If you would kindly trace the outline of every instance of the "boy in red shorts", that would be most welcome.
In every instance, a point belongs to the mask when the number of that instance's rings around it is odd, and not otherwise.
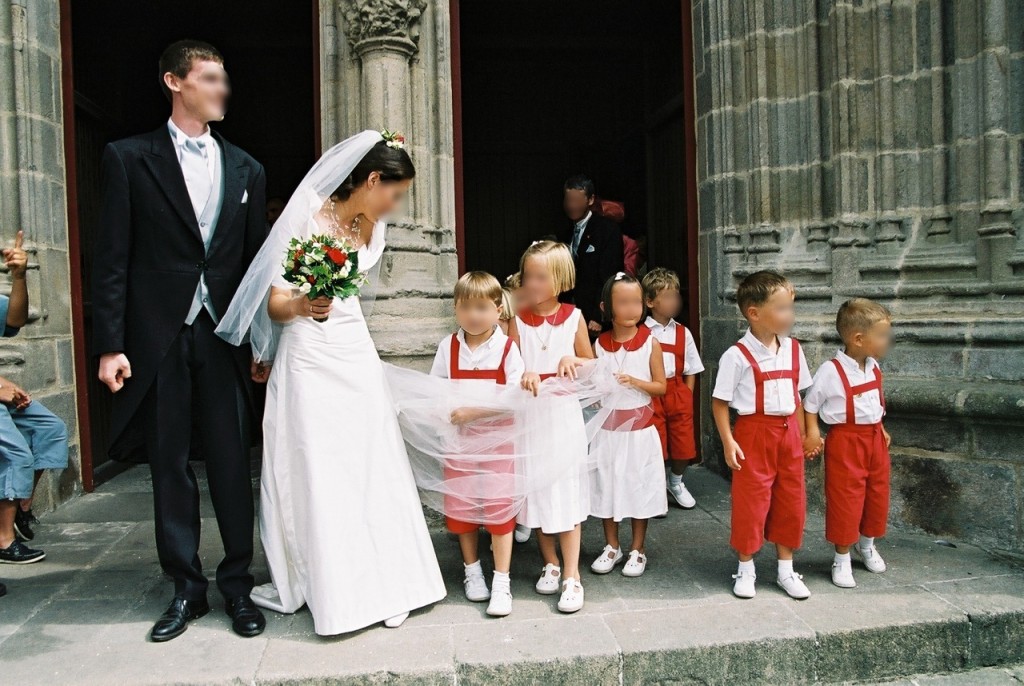
[[[801,546],[807,506],[804,479],[803,414],[800,410],[800,391],[811,385],[811,378],[799,343],[786,335],[794,324],[795,287],[783,276],[773,271],[760,271],[746,277],[737,289],[738,307],[750,326],[744,337],[721,356],[713,395],[713,414],[724,448],[725,462],[733,470],[732,485],[731,544],[740,558],[733,591],[738,598],[754,598],[756,576],[753,558],[767,539],[775,544],[778,558],[777,584],[793,599],[807,599],[811,593],[793,568],[793,551]],[[734,430],[730,423],[730,407],[739,415]]]
[[[878,361],[888,352],[891,336],[891,314],[884,306],[863,298],[855,298],[845,302],[838,311],[836,325],[845,347],[819,368],[804,403],[807,432],[804,448],[820,445],[819,418],[829,426],[825,449],[826,539],[836,547],[831,580],[840,588],[855,588],[850,553],[852,548],[870,572],[885,572],[886,564],[875,548],[874,539],[885,534],[889,507],[890,481],[889,435],[881,423],[886,411]]]
[[[662,268],[655,268],[643,277],[642,283],[646,305],[650,313],[645,323],[662,346],[667,383],[667,394],[662,398],[655,398],[655,423],[660,435],[664,456],[671,469],[667,484],[669,493],[682,508],[691,509],[696,505],[696,501],[683,483],[682,478],[688,466],[698,461],[694,433],[694,410],[693,393],[696,377],[704,368],[689,328],[673,319],[678,315],[681,305],[679,278],[675,272]]]

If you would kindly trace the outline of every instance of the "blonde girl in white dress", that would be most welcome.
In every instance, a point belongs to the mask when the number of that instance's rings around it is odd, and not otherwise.
[[[600,335],[594,345],[598,359],[609,357],[613,360],[612,371],[618,382],[628,390],[610,398],[611,412],[591,444],[591,457],[597,468],[590,473],[592,515],[602,519],[607,545],[591,566],[592,572],[607,574],[625,560],[622,575],[636,578],[644,573],[647,562],[645,543],[648,519],[667,513],[666,481],[661,441],[655,424],[652,397],[664,396],[667,386],[661,345],[642,323],[645,312],[641,284],[630,275],[621,272],[609,279],[604,287],[601,307],[605,320],[612,322],[612,329]],[[623,554],[619,538],[619,523],[627,517],[632,520],[632,540],[628,555]]]
[[[520,525],[539,530],[539,547],[545,565],[536,586],[536,592],[547,595],[561,592],[558,609],[567,613],[576,612],[583,607],[584,595],[579,572],[581,524],[590,514],[589,483],[586,472],[588,446],[584,420],[578,401],[567,394],[564,403],[549,404],[529,416],[529,440],[539,442],[528,449],[531,459],[553,461],[573,455],[578,466],[570,469],[548,488],[528,496],[517,520]],[[577,367],[593,357],[587,329],[579,310],[558,300],[558,296],[574,287],[575,271],[571,254],[565,245],[551,241],[538,241],[523,254],[520,265],[522,288],[531,305],[520,311],[510,324],[509,335],[520,348],[526,369],[521,382],[522,387],[536,395],[542,383],[553,377],[575,378]],[[561,565],[556,547],[556,536],[563,558]]]

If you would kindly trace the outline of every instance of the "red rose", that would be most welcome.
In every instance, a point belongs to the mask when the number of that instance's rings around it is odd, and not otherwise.
[[[294,256],[296,260],[297,260],[304,256],[304,251],[302,248],[298,248],[295,252]]]
[[[308,282],[311,284],[315,284],[316,280],[314,276],[311,275],[306,277]]]
[[[328,248],[326,252],[328,257],[337,265],[342,266],[346,263],[348,256],[346,253],[339,249],[335,248]]]

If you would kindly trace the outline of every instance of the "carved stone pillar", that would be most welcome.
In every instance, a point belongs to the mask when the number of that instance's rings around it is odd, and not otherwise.
[[[406,136],[407,148],[418,171],[402,215],[392,218],[376,304],[370,326],[383,357],[417,366],[427,364],[440,338],[452,328],[450,293],[457,273],[454,233],[450,74],[449,51],[450,35],[446,1],[440,0],[339,0],[325,16],[323,56],[324,147],[366,128],[399,130]]]

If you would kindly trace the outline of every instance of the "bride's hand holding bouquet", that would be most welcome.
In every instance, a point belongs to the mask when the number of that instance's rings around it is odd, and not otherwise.
[[[292,238],[283,264],[285,281],[295,287],[303,297],[293,298],[292,307],[294,316],[311,317],[318,322],[325,322],[330,314],[334,297],[344,299],[358,294],[365,277],[358,269],[358,252],[352,244],[345,239],[327,234],[320,234],[304,239]]]

